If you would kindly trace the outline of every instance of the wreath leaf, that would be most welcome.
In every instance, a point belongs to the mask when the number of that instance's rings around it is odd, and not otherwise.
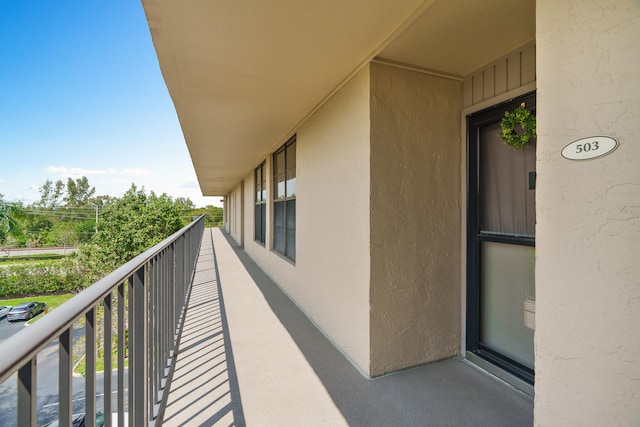
[[[501,122],[501,134],[503,143],[509,146],[514,150],[518,150],[522,149],[528,145],[531,139],[536,137],[536,116],[521,105],[512,112],[505,112],[505,115]],[[516,125],[520,125],[522,129],[522,133],[518,133],[516,130]]]

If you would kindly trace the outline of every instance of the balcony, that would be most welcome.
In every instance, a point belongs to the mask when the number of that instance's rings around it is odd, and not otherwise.
[[[189,277],[190,283],[184,289],[184,298],[178,297],[174,302],[175,318],[161,319],[150,308],[144,334],[137,331],[138,347],[129,342],[131,358],[129,369],[133,373],[104,386],[104,390],[114,389],[114,398],[106,400],[95,386],[95,373],[88,373],[85,390],[99,397],[87,399],[87,413],[114,412],[113,421],[119,419],[130,425],[159,425],[172,426],[195,425],[275,425],[279,426],[344,425],[438,425],[485,425],[498,426],[531,425],[533,421],[533,400],[461,359],[455,358],[404,371],[373,380],[365,378],[315,327],[242,250],[219,229],[197,229],[197,244],[184,244],[182,248],[197,247],[197,262],[175,262],[187,268],[175,277]],[[35,389],[34,348],[23,352],[12,366],[0,366],[3,381],[17,370],[19,379],[17,425],[38,425]],[[155,307],[164,297],[151,291],[150,286],[159,275],[155,272],[137,284],[148,283],[137,295],[140,299],[147,292],[147,307]],[[94,304],[101,304],[108,286],[81,311],[91,312]],[[61,397],[60,418],[69,417],[70,403]],[[159,261],[145,258],[146,271],[156,271]],[[116,279],[112,285],[127,283],[128,273]],[[190,250],[181,250],[180,257],[189,258]],[[36,324],[22,334],[37,333]],[[61,368],[61,377],[65,382],[68,372]],[[6,342],[0,345],[0,351],[7,352]],[[160,338],[163,329],[171,339]],[[61,387],[60,396],[71,392]],[[62,307],[46,316],[53,316]],[[129,317],[137,318],[130,310]]]

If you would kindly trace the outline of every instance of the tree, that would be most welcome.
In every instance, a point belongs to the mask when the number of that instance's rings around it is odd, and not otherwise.
[[[178,206],[185,210],[191,210],[195,208],[195,205],[189,198],[179,197],[175,199],[174,203]]]
[[[83,177],[75,180],[68,178],[66,189],[66,196],[64,199],[67,207],[75,207],[86,206],[89,200],[95,193],[95,187],[90,187],[88,180],[84,175]]]
[[[224,219],[224,215],[223,208],[214,206],[209,204],[206,208],[196,208],[189,212],[191,217],[197,217],[203,215],[205,216],[205,227],[222,227]]]
[[[45,182],[39,189],[41,195],[41,199],[36,205],[41,208],[52,209],[58,206],[61,198],[64,191],[64,183],[60,180],[56,181],[55,184],[50,180],[46,180]]]
[[[47,237],[48,243],[52,245],[65,247],[74,246],[78,244],[80,240],[80,237],[77,231],[77,224],[67,221],[65,222],[61,222],[55,223],[48,233]]]
[[[103,272],[111,271],[182,228],[184,224],[180,216],[181,210],[170,197],[165,194],[158,196],[152,191],[148,196],[144,190],[132,185],[122,198],[105,206],[101,212],[98,232],[94,237],[93,242],[97,247]]]
[[[20,225],[16,219],[21,216],[21,212],[14,204],[10,204],[4,201],[4,196],[0,193],[0,243],[5,243],[8,238],[11,237],[15,238],[22,235],[22,231]]]
[[[83,243],[89,241],[96,227],[96,210],[111,202],[112,198],[108,196],[100,196],[94,197],[95,188],[90,185],[88,179],[84,176],[78,179],[68,179],[66,185],[60,180],[54,182],[48,179],[40,188],[40,200],[25,209],[26,216],[20,221],[25,231],[21,244],[42,245],[58,245],[62,242]]]

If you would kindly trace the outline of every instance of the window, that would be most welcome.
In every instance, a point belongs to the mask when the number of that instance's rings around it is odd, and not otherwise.
[[[255,223],[255,231],[254,240],[263,244],[264,246],[266,239],[266,179],[265,162],[264,162],[255,169],[255,181],[254,179],[255,187],[255,215],[254,219]]]
[[[273,154],[274,198],[273,213],[274,217],[273,224],[273,249],[291,260],[295,260],[296,251],[296,138],[295,136],[277,151]]]

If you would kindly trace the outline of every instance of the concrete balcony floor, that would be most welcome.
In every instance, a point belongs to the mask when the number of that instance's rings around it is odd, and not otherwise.
[[[236,244],[231,243],[219,229],[206,229],[204,236],[164,417],[164,426],[198,425],[275,426],[525,426],[533,424],[533,400],[460,358],[433,363],[373,380],[364,378]]]

